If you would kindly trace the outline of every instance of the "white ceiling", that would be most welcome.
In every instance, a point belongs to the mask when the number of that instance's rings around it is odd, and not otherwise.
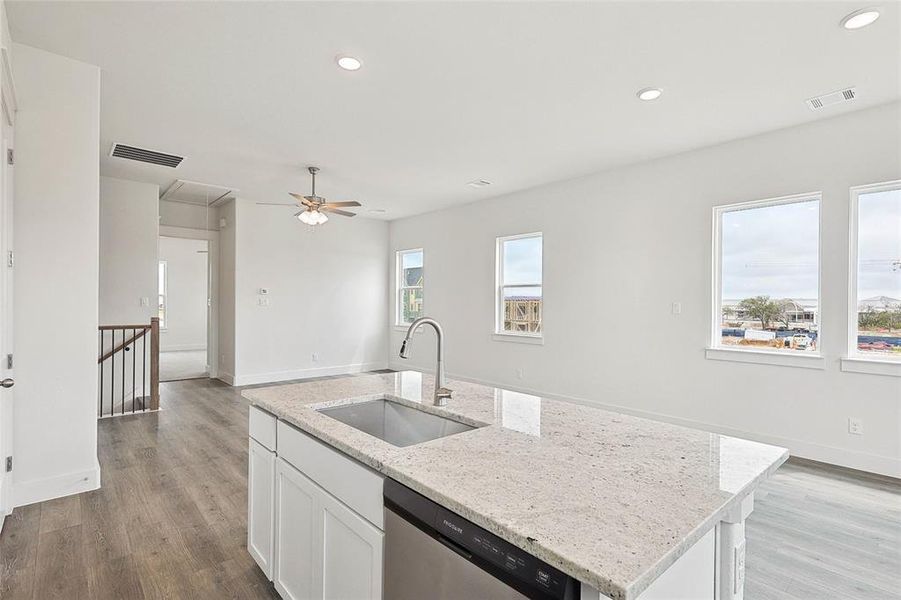
[[[101,172],[106,175],[159,183],[164,189],[178,177],[241,189],[241,195],[259,201],[285,201],[287,191],[308,192],[307,164],[322,167],[317,192],[332,199],[359,199],[366,209],[387,209],[381,217],[391,219],[819,119],[899,99],[901,44],[899,3],[881,1],[882,17],[870,27],[851,32],[838,27],[842,16],[869,3],[806,0],[801,2],[356,3],[334,2],[6,2],[13,39],[102,67]],[[107,152],[114,141],[180,154],[188,157],[177,170],[109,158]],[[804,99],[854,84],[858,100],[812,113]],[[362,58],[365,67],[354,73],[338,70],[333,59],[341,52]],[[634,94],[645,85],[664,88],[663,98],[653,103],[639,103]],[[465,184],[481,177],[494,183],[477,190]]]

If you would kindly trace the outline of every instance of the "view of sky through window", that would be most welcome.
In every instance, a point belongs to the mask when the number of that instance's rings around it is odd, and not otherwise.
[[[812,200],[802,202],[726,212],[722,216],[722,299],[737,300],[764,295],[774,298],[816,299],[818,294],[818,261],[819,201]]]
[[[542,237],[532,237],[508,240],[504,241],[503,265],[504,285],[533,284],[542,284]],[[541,296],[541,287],[516,288],[516,295],[525,296]]]
[[[859,195],[858,234],[858,301],[881,296],[901,301],[901,190],[893,190]]]

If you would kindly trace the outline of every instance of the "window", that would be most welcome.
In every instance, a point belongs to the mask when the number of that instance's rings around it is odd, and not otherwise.
[[[167,293],[167,262],[163,260],[158,263],[158,308],[159,326],[162,330],[166,328]]]
[[[496,333],[538,337],[542,336],[542,249],[543,241],[541,232],[521,235],[497,238],[497,300]]]
[[[397,251],[397,283],[398,287],[397,300],[397,311],[396,324],[401,325],[407,325],[416,319],[423,316],[423,306],[424,258],[422,249]]]
[[[803,195],[715,208],[714,305],[712,344],[714,348],[733,350],[752,350],[784,354],[818,355],[820,343],[819,258],[819,218],[820,196],[816,194]]]
[[[901,181],[851,189],[851,220],[852,226],[851,255],[850,341],[850,354],[859,358],[901,361]]]

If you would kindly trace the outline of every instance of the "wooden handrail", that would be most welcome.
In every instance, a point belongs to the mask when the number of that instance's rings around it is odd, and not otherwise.
[[[135,333],[132,337],[122,342],[109,351],[102,355],[98,360],[98,364],[103,362],[123,349],[130,345],[138,339],[144,336],[148,330],[151,330],[151,326],[145,325],[133,327],[126,327],[123,329],[141,329],[140,333]],[[106,328],[100,327],[101,330],[109,330],[108,325]]]
[[[102,325],[98,326],[98,330],[104,331],[126,329],[148,329],[152,326],[144,322],[143,324],[137,324],[115,325]]]

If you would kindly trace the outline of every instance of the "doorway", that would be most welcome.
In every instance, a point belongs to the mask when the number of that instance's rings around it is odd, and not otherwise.
[[[208,239],[160,236],[159,241],[158,285],[158,300],[160,324],[160,381],[171,381],[209,377],[211,284],[210,243]]]

